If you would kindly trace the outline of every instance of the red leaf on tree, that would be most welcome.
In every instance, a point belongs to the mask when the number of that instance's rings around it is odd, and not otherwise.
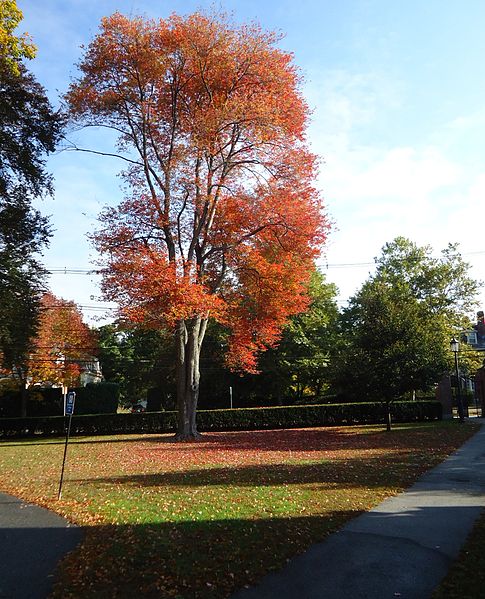
[[[208,318],[216,319],[232,330],[228,361],[234,368],[255,370],[258,352],[275,343],[287,318],[307,307],[306,286],[328,227],[315,185],[316,160],[304,142],[308,110],[299,88],[299,75],[290,54],[277,48],[278,37],[255,26],[232,26],[224,15],[193,14],[184,18],[175,15],[156,22],[116,14],[102,20],[101,31],[88,48],[81,66],[82,77],[72,85],[68,96],[73,118],[120,131],[119,146],[130,166],[123,174],[130,193],[118,207],[106,209],[101,218],[102,227],[92,238],[104,258],[104,291],[106,298],[119,302],[121,316],[149,327],[175,327],[178,343],[179,427],[183,436],[195,435],[195,412],[199,381],[198,360]]]
[[[75,303],[58,298],[51,293],[45,293],[41,301],[41,312],[38,331],[33,343],[32,352],[29,357],[28,371],[31,384],[37,383],[70,386],[79,384],[79,377],[87,361],[91,361],[96,352],[96,343],[92,332],[82,319],[82,315]]]

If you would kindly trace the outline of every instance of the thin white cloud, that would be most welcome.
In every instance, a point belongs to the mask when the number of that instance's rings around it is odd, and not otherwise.
[[[399,86],[374,74],[358,75],[341,71],[332,71],[321,75],[322,85],[309,87],[309,98],[318,103],[311,129],[312,146],[324,159],[320,182],[330,214],[336,223],[336,229],[330,236],[326,252],[326,261],[330,264],[356,264],[352,267],[327,269],[327,277],[339,287],[342,301],[352,295],[373,270],[372,266],[360,266],[362,262],[372,262],[384,244],[399,235],[404,235],[422,245],[429,244],[438,252],[450,242],[459,242],[463,253],[485,250],[485,241],[472,234],[475,216],[480,213],[485,193],[485,173],[472,169],[466,159],[461,160],[450,150],[467,131],[485,125],[485,110],[443,124],[442,128],[426,139],[418,139],[412,144],[391,143],[387,140],[372,137],[368,132],[379,129],[380,121],[400,106]],[[482,264],[483,255],[470,256],[473,277],[485,280],[485,268]]]

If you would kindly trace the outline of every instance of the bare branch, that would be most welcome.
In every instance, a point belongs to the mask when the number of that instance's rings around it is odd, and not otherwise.
[[[62,151],[77,151],[81,152],[88,153],[110,157],[114,157],[125,161],[129,163],[134,164],[138,166],[142,166],[142,164],[137,161],[128,158],[118,154],[106,152],[92,150],[84,148],[80,148],[74,144],[72,144],[71,147],[67,147]]]

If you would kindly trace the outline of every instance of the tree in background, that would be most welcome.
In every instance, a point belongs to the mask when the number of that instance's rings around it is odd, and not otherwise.
[[[196,438],[196,410],[199,392],[201,348],[210,317],[232,330],[227,361],[234,368],[255,370],[258,353],[276,342],[288,317],[307,308],[306,287],[327,230],[319,195],[313,186],[316,174],[315,158],[308,150],[305,139],[308,110],[299,90],[299,77],[290,54],[276,48],[277,36],[254,25],[235,27],[223,16],[194,14],[184,18],[174,15],[158,22],[126,18],[118,13],[102,20],[101,31],[87,49],[80,67],[83,76],[71,86],[68,96],[72,118],[88,125],[108,127],[120,133],[119,149],[128,166],[123,176],[131,192],[117,209],[107,208],[102,217],[103,228],[95,236],[96,247],[106,259],[103,286],[105,297],[120,303],[122,318],[156,330],[174,329],[177,355],[178,438]]]
[[[337,294],[337,290],[334,284],[326,283],[323,275],[315,270],[310,282],[309,291],[311,302],[307,311],[291,318],[284,330],[281,342],[271,351],[275,358],[275,375],[286,376],[290,383],[290,391],[287,395],[301,402],[305,395],[320,396],[328,383],[328,368],[337,329],[338,311],[335,299]]]
[[[122,404],[129,406],[146,399],[156,389],[160,395],[160,400],[164,400],[159,407],[174,409],[169,400],[174,393],[174,376],[175,366],[173,342],[172,337],[155,330],[145,330],[138,327],[126,328],[115,323],[103,326],[95,331],[99,345],[99,358],[103,374],[106,381],[119,383]]]
[[[335,363],[335,381],[337,388],[346,398],[354,400],[382,400],[386,406],[390,429],[390,403],[412,391],[428,391],[451,366],[450,339],[458,331],[469,326],[467,314],[474,306],[479,285],[468,274],[469,266],[465,263],[454,245],[447,246],[439,258],[434,258],[430,246],[421,247],[400,236],[383,247],[382,255],[376,260],[377,270],[351,300],[342,317],[340,350]]]
[[[338,317],[338,310],[335,301],[336,290],[333,284],[326,283],[323,275],[315,270],[309,284],[310,305],[305,313],[291,317],[284,329],[281,340],[277,346],[263,353],[259,362],[259,373],[242,375],[230,371],[224,362],[223,351],[231,332],[214,322],[209,323],[204,342],[205,350],[201,360],[201,383],[199,405],[204,409],[230,407],[230,387],[233,391],[233,405],[237,407],[258,405],[289,404],[305,401],[305,397],[319,396],[328,384],[330,351],[335,344],[336,324]],[[149,398],[149,407],[153,409],[174,409],[175,350],[172,335],[159,331],[125,326],[114,323],[95,329],[99,344],[99,358],[105,380],[119,383],[122,402],[127,406]],[[155,392],[160,396],[156,401]]]
[[[442,377],[449,364],[449,348],[444,343],[444,332],[440,322],[434,322],[427,308],[415,298],[405,283],[392,284],[384,279],[375,279],[367,282],[353,298],[344,313],[342,331],[342,347],[337,365],[339,388],[350,401],[382,401],[385,405],[390,431],[390,404],[413,390],[427,390]]]
[[[464,261],[458,250],[458,244],[449,244],[441,253],[439,257],[433,257],[433,248],[429,246],[418,246],[413,242],[403,237],[398,237],[391,242],[384,245],[381,256],[376,259],[376,278],[386,276],[391,283],[395,281],[402,281],[406,283],[415,297],[426,304],[431,312],[439,316],[445,317],[450,327],[457,327],[460,331],[464,322],[468,322],[469,316],[477,304],[476,297],[481,284],[469,276],[470,265]]]
[[[472,328],[470,317],[475,312],[477,304],[477,294],[483,283],[470,278],[470,265],[464,261],[456,244],[449,244],[437,258],[433,256],[433,249],[429,246],[420,247],[406,238],[399,237],[384,246],[381,258],[377,260],[377,273],[385,273],[394,279],[401,277],[407,280],[414,294],[428,305],[435,322],[441,321],[444,333],[442,338],[444,346],[448,349],[452,337],[459,337],[460,332]],[[481,365],[476,353],[463,351],[460,357],[460,369],[470,374]]]
[[[87,364],[93,361],[98,352],[95,336],[89,328],[83,321],[81,312],[73,302],[58,298],[51,293],[45,293],[41,301],[41,312],[38,331],[34,340],[29,359],[29,377],[32,384],[38,383],[45,386],[56,385],[61,385],[66,387],[75,386],[79,383],[80,374]]]
[[[60,117],[54,113],[43,89],[21,63],[22,58],[33,58],[34,48],[26,37],[14,37],[13,31],[23,16],[13,1],[5,0],[0,5],[0,355],[2,365],[19,373],[20,379],[25,379],[27,355],[30,341],[36,330],[40,304],[40,299],[46,275],[38,257],[49,240],[50,232],[47,219],[31,207],[32,199],[52,194],[52,181],[45,169],[45,155],[53,151],[60,136],[62,123]]]
[[[313,398],[320,396],[327,388],[329,380],[329,369],[332,352],[336,342],[337,326],[339,314],[335,299],[337,292],[335,285],[326,282],[324,275],[314,270],[309,286],[310,305],[306,311],[290,318],[284,329],[280,342],[261,356],[259,366],[259,374],[249,375],[233,384],[241,392],[249,392],[264,400],[281,405],[304,402],[305,397]]]

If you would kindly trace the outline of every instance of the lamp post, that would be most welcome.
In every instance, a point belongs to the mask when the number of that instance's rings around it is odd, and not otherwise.
[[[458,363],[459,342],[454,336],[450,343],[451,350],[454,354],[455,368],[455,372],[457,384],[457,405],[459,418],[462,423],[464,420],[464,411],[462,402],[460,382]]]

